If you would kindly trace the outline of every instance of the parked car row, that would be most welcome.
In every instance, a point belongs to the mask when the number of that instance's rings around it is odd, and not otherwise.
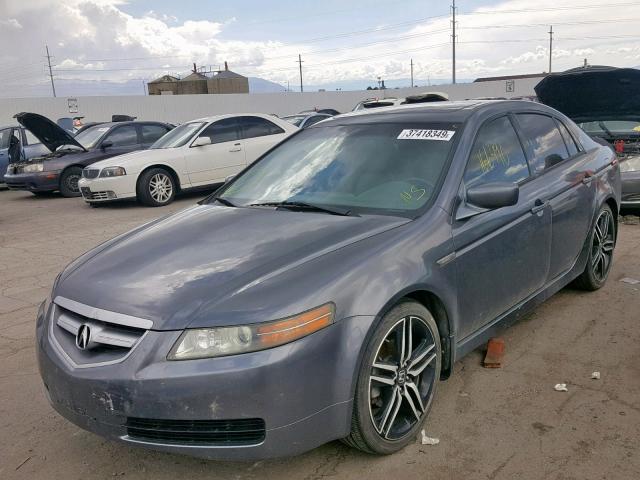
[[[197,188],[208,188],[222,184],[227,177],[237,173],[273,146],[299,129],[294,124],[272,116],[259,114],[239,115],[221,115],[188,122],[176,128],[169,123],[125,120],[97,123],[82,129],[75,136],[44,116],[33,113],[21,113],[14,116],[20,124],[19,132],[28,131],[42,143],[39,150],[22,156],[19,161],[10,163],[3,178],[9,189],[28,191],[36,195],[58,191],[65,197],[81,196],[90,204],[126,199],[136,199],[149,206],[161,206],[172,202],[177,193]]]

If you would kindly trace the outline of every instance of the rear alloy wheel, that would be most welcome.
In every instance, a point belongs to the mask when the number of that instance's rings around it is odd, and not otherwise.
[[[441,347],[436,323],[427,309],[415,302],[403,302],[395,307],[383,318],[367,348],[359,376],[353,414],[351,435],[345,439],[345,443],[369,453],[388,454],[398,451],[415,438],[429,412],[440,375],[441,363]]]
[[[141,177],[138,183],[138,198],[143,204],[154,207],[166,205],[172,202],[175,197],[176,189],[175,181],[169,172],[161,168],[154,168],[145,172]]]
[[[82,175],[82,167],[68,167],[62,174],[60,178],[60,193],[65,197],[78,197],[81,195],[78,183]]]
[[[611,268],[613,260],[613,254],[616,241],[616,228],[614,216],[610,208],[605,204],[599,212],[590,236],[589,243],[589,255],[587,264],[584,271],[576,281],[576,285],[580,288],[586,290],[596,290],[600,288],[605,284]]]

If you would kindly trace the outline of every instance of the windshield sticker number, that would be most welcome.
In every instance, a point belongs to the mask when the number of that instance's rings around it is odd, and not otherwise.
[[[412,140],[427,140],[450,141],[456,131],[446,130],[422,129],[403,129],[399,135],[398,135],[397,139]]]

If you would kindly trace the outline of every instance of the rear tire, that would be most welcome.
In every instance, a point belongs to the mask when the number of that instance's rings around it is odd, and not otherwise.
[[[437,325],[429,311],[419,303],[412,301],[403,301],[394,307],[382,318],[366,348],[358,376],[353,408],[351,434],[342,441],[350,446],[372,454],[391,454],[400,450],[415,439],[429,413],[439,380],[441,368],[441,346]]]
[[[158,207],[170,204],[174,200],[177,188],[176,183],[172,175],[166,170],[162,168],[153,168],[146,171],[140,176],[137,187],[137,198],[142,204],[153,207]]]
[[[78,182],[82,175],[82,167],[70,167],[64,170],[60,178],[60,186],[59,188],[61,195],[68,198],[73,197],[79,197],[81,194],[78,184]]]
[[[609,274],[613,260],[613,255],[616,242],[616,229],[615,218],[611,209],[608,205],[604,204],[599,211],[587,241],[589,250],[588,260],[584,270],[574,283],[576,287],[583,290],[592,291],[598,290],[605,284]]]

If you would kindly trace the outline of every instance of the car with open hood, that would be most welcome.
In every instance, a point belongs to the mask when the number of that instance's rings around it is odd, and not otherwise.
[[[343,114],[298,131],[266,153],[198,205],[140,226],[87,252],[62,271],[37,315],[36,337],[39,368],[49,400],[57,412],[80,427],[128,445],[211,458],[244,460],[297,454],[338,438],[368,453],[391,454],[411,443],[422,428],[436,397],[439,382],[452,374],[454,363],[569,283],[591,291],[603,287],[611,268],[616,238],[620,188],[619,168],[613,150],[594,141],[565,116],[546,106],[524,101],[445,102]]]
[[[160,122],[144,121],[116,122],[104,123],[90,127],[75,136],[42,115],[31,113],[19,113],[15,117],[18,122],[32,133],[50,152],[10,165],[5,176],[5,182],[10,189],[30,191],[35,194],[58,191],[65,197],[76,197],[81,195],[78,185],[84,167],[98,161],[135,150],[145,149],[172,129],[172,125]]]
[[[614,149],[620,162],[622,185],[622,206],[640,208],[640,68],[620,68],[604,66],[587,66],[548,75],[534,88],[541,102],[560,111],[575,121],[587,134],[605,141]]]
[[[155,207],[167,205],[172,202],[177,194],[187,190],[209,188],[221,185],[226,178],[239,172],[272,147],[299,129],[295,125],[270,115],[258,114],[225,114],[199,119],[184,123],[152,145],[149,149],[115,157],[98,162],[83,170],[79,185],[84,200],[93,205],[117,200],[136,199],[145,205]]]

